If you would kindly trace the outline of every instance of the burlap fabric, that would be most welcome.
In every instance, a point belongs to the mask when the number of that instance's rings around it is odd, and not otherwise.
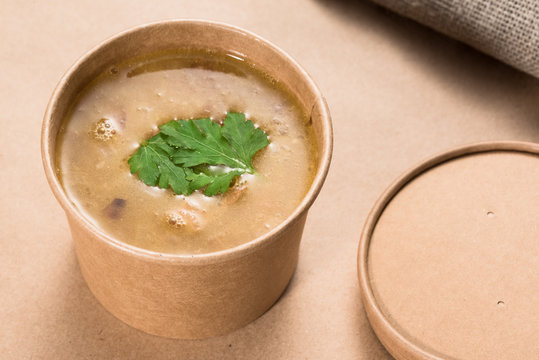
[[[513,66],[539,78],[539,0],[372,0],[375,2],[405,16],[413,19],[447,35],[464,42]]]

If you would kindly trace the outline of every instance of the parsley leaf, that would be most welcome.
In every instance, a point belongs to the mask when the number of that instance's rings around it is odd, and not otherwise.
[[[220,174],[216,174],[194,173],[188,177],[193,180],[190,184],[192,191],[199,189],[206,186],[205,192],[204,192],[206,196],[213,196],[219,193],[225,193],[228,189],[232,181],[235,177],[243,174],[244,173],[241,171],[234,170]]]
[[[131,173],[138,173],[139,179],[143,181],[146,185],[153,186],[157,185],[161,188],[166,188],[171,187],[176,194],[188,194],[192,192],[189,186],[189,182],[186,178],[186,174],[183,168],[178,167],[170,160],[170,156],[175,150],[166,143],[161,134],[157,134],[142,144],[136,152],[131,157],[128,161],[130,167]]]
[[[254,172],[254,168],[252,164],[251,160],[255,153],[269,144],[268,138],[265,132],[255,127],[251,121],[245,121],[245,115],[241,113],[228,113],[222,128],[222,134],[228,141],[235,150],[239,160]]]
[[[265,132],[257,127],[241,113],[228,113],[222,126],[208,118],[189,120],[173,120],[159,127],[161,132],[144,142],[128,161],[132,175],[138,173],[139,179],[148,185],[153,186],[157,185],[162,188],[171,187],[176,194],[189,195],[194,191],[205,187],[205,195],[210,196],[226,192],[235,177],[243,174],[256,172],[252,164],[252,158],[256,152],[269,144],[269,140]],[[212,171],[208,166],[221,166],[221,171]]]
[[[167,136],[166,141],[173,146],[185,149],[187,151],[179,151],[172,156],[174,163],[186,167],[190,167],[202,164],[217,165],[225,165],[233,169],[237,169],[251,173],[255,172],[251,159],[257,151],[269,144],[268,138],[263,130],[255,128],[253,122],[245,120],[245,115],[241,113],[228,113],[222,127],[208,118],[189,120],[172,121],[161,126],[161,132]]]

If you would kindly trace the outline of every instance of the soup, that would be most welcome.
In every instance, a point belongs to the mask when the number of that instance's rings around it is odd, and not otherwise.
[[[99,76],[83,90],[60,128],[56,149],[58,176],[69,198],[88,220],[108,235],[133,246],[156,252],[183,254],[197,254],[214,252],[234,247],[263,235],[285,220],[301,202],[313,181],[317,157],[309,117],[286,88],[239,56],[212,52],[191,50],[182,52],[156,54],[113,66]],[[209,118],[220,124],[229,112],[240,112],[268,135],[270,144],[257,152],[252,160],[257,174],[244,174],[235,178],[231,187],[223,194],[207,197],[201,189],[189,195],[177,195],[171,190],[145,185],[136,174],[131,174],[128,161],[142,142],[159,132],[159,126],[175,119]]]

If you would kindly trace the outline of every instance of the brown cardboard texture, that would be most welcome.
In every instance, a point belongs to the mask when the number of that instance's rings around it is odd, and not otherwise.
[[[126,31],[106,41],[81,58],[64,76],[53,94],[45,115],[42,136],[42,154],[46,175],[53,191],[66,213],[71,230],[82,274],[97,299],[113,314],[130,325],[150,333],[175,338],[199,338],[215,336],[238,328],[257,318],[277,300],[289,282],[297,264],[299,245],[307,213],[320,190],[327,173],[331,157],[332,139],[331,123],[327,106],[318,89],[306,73],[286,54],[260,37],[235,27],[207,21],[183,21],[179,20],[149,24]],[[213,253],[197,255],[158,254],[130,246],[109,236],[88,221],[68,198],[58,180],[54,155],[56,138],[60,124],[79,92],[96,76],[110,66],[137,56],[158,51],[184,48],[198,48],[239,54],[266,71],[270,76],[286,85],[296,96],[311,118],[319,152],[317,172],[310,189],[296,210],[283,222],[266,235],[234,248]]]
[[[464,147],[433,157],[404,175],[385,192],[369,216],[361,240],[359,255],[359,276],[368,317],[380,340],[396,359],[533,359],[539,354],[537,300],[539,296],[537,266],[539,255],[539,229],[537,225],[539,208],[539,145],[530,143],[494,142]]]

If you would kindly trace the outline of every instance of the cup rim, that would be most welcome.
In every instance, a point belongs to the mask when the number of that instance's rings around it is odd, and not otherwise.
[[[444,360],[439,355],[415,342],[396,328],[380,307],[372,287],[368,267],[368,260],[371,238],[378,221],[386,207],[399,192],[417,177],[444,163],[458,158],[481,153],[501,151],[509,151],[539,155],[539,144],[522,141],[488,141],[465,145],[441,152],[424,160],[401,175],[382,193],[369,213],[360,236],[357,257],[357,272],[362,301],[370,323],[379,339],[391,353],[399,354],[404,353],[412,355],[411,359]]]
[[[171,19],[141,24],[118,33],[108,38],[84,53],[64,74],[56,86],[48,103],[44,117],[41,133],[41,152],[43,165],[48,183],[56,198],[66,213],[80,225],[90,232],[100,240],[132,256],[141,257],[151,261],[163,261],[193,264],[200,264],[213,263],[241,257],[269,244],[280,236],[287,228],[301,217],[311,206],[319,193],[327,175],[331,161],[333,145],[333,134],[331,120],[327,104],[318,87],[306,71],[290,56],[276,45],[260,36],[236,26],[211,20],[177,19]],[[75,75],[80,67],[84,64],[94,55],[111,43],[126,37],[133,33],[147,30],[156,27],[168,25],[181,26],[207,26],[228,31],[238,32],[268,47],[292,66],[294,70],[302,77],[309,89],[315,96],[315,105],[319,102],[323,142],[318,149],[319,163],[318,169],[309,189],[300,203],[288,217],[267,233],[237,246],[214,252],[199,254],[176,254],[155,252],[128,244],[107,234],[97,226],[91,223],[69,199],[60,183],[53,166],[53,157],[55,150],[50,148],[49,139],[58,134],[51,134],[51,128],[53,124],[52,113],[71,77]]]

